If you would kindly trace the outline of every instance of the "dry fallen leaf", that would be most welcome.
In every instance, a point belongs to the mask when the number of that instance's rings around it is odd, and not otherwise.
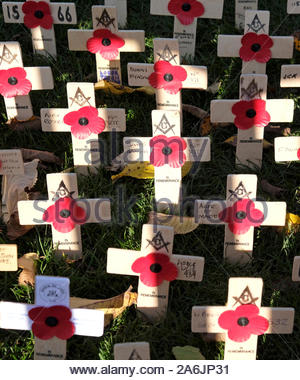
[[[16,212],[11,215],[9,220],[7,223],[7,237],[11,240],[15,240],[20,237],[24,235],[34,227],[35,226],[27,225],[20,225],[18,214],[18,212]]]
[[[300,216],[295,214],[289,213],[287,213],[286,216],[286,223],[284,227],[278,227],[275,229],[279,232],[283,232],[287,235],[293,232],[298,232],[300,229]]]
[[[205,117],[209,114],[206,111],[198,107],[192,105],[186,104],[182,104],[182,110],[186,112],[188,112],[194,116],[200,119],[206,118]]]
[[[34,286],[35,281],[36,265],[36,260],[38,260],[38,255],[35,253],[27,253],[22,256],[22,257],[18,259],[18,266],[24,270],[19,274],[19,279],[18,281],[19,285],[27,285]]]
[[[12,119],[6,122],[8,123],[5,124],[9,125],[10,128],[15,131],[23,131],[27,129],[32,130],[41,130],[41,121],[40,117],[32,116],[29,120],[23,121],[18,120],[15,118]]]
[[[56,156],[52,152],[29,149],[20,148],[24,162],[31,161],[35,159],[39,159],[41,161],[48,163],[61,164],[61,159]]]
[[[137,300],[137,293],[131,292],[132,286],[124,293],[112,298],[104,300],[92,300],[74,297],[70,297],[70,308],[80,308],[102,310],[105,315],[104,325],[106,326],[114,319],[124,312],[126,308],[130,307],[131,305],[136,304]]]
[[[153,211],[151,211],[148,216],[148,223],[151,224],[157,224],[166,226],[170,226],[174,228],[174,233],[177,234],[186,234],[196,229],[199,225],[198,223],[195,223],[195,219],[192,217],[184,217],[172,215],[168,215],[161,213],[157,213]]]
[[[267,181],[268,180],[263,179],[261,181],[261,186],[263,190],[274,197],[276,197],[282,195],[282,192],[286,191],[285,190],[285,189],[272,185]]]
[[[271,125],[267,125],[269,126],[264,127],[264,131],[266,132],[275,134],[281,136],[287,136],[291,135],[291,129],[287,127],[277,126]]]
[[[120,95],[126,93],[130,94],[136,92],[142,92],[147,94],[148,95],[155,95],[155,89],[150,86],[141,87],[137,88],[132,88],[130,87],[117,84],[117,83],[104,80],[101,80],[95,84],[95,90],[104,90],[112,93],[116,95]]]

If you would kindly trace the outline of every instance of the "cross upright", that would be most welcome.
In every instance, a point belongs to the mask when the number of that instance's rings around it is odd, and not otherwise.
[[[65,24],[69,25],[73,24],[77,24],[76,8],[75,3],[66,2],[58,3],[53,3],[49,0],[37,1],[28,0],[24,2],[8,2],[4,1],[2,5],[5,23],[23,23],[27,28],[31,29],[32,40],[34,53],[51,56],[55,59],[57,55],[55,35],[53,24]]]
[[[207,89],[207,68],[203,66],[180,65],[179,42],[175,39],[163,39],[157,38],[153,40],[154,48],[154,64],[136,63],[128,63],[128,82],[130,86],[152,86],[156,91],[156,108],[160,110],[177,110],[181,112],[181,89]]]
[[[22,58],[20,44],[17,42],[0,42],[0,93],[4,98],[8,120],[9,119],[17,118],[19,120],[24,121],[30,119],[33,115],[32,105],[29,94],[31,90],[40,90],[53,89],[54,87],[52,72],[50,67],[28,67],[24,68]]]
[[[224,0],[151,0],[150,5],[150,14],[165,16],[174,16],[174,25],[173,38],[179,39],[180,57],[187,55],[194,57],[197,31],[197,22],[198,18],[211,19],[222,19]]]
[[[139,276],[137,308],[149,319],[153,321],[159,321],[164,317],[167,311],[169,287],[169,282],[175,280],[194,281],[198,282],[202,281],[204,264],[204,258],[198,256],[176,255],[172,254],[173,249],[174,231],[172,227],[148,224],[143,225],[141,251],[136,251],[112,248],[109,248],[107,254],[107,272],[117,274]]]
[[[294,259],[292,273],[292,281],[299,282],[300,280],[300,256],[295,256]]]
[[[218,51],[217,55],[220,57],[240,57],[242,60],[242,74],[247,74],[251,73],[256,74],[266,74],[266,63],[272,58],[281,59],[293,57],[294,39],[292,36],[281,37],[275,36],[269,36],[269,29],[270,11],[254,11],[250,10],[245,12],[245,24],[244,35],[218,35]]]
[[[261,226],[284,226],[286,217],[286,202],[268,202],[256,200],[257,176],[253,175],[237,174],[239,175],[227,175],[227,188],[225,200],[196,200],[195,205],[195,221],[200,224],[218,225],[225,224],[224,251],[224,259],[233,264],[246,264],[251,260],[253,248],[254,228]]]
[[[262,166],[264,127],[271,122],[293,122],[294,102],[292,99],[267,99],[267,85],[268,79],[266,75],[260,74],[247,74],[240,77],[240,91],[239,100],[213,100],[211,103],[211,118],[212,122],[223,122],[234,123],[238,130],[236,156],[236,165],[242,165],[252,167],[260,167]]]
[[[69,292],[70,279],[61,277],[35,276],[35,305],[29,304],[10,302],[0,302],[0,328],[4,329],[31,330],[35,336],[34,360],[64,360],[66,357],[66,348],[67,340],[74,335],[78,335],[99,337],[103,335],[104,325],[104,311],[87,309],[70,309]]]
[[[16,244],[0,244],[0,272],[17,271],[18,269],[18,257],[17,250],[18,248]]]
[[[51,224],[53,245],[57,254],[66,254],[70,259],[78,259],[82,257],[82,247],[80,226],[87,223],[106,223],[111,221],[110,203],[110,199],[78,199],[77,175],[73,173],[59,173],[57,174],[47,174],[48,200],[24,201],[19,201],[18,204],[19,217],[21,225],[40,225]]]
[[[151,360],[150,355],[150,346],[148,342],[128,342],[124,343],[119,343],[114,345],[114,360]]]
[[[245,12],[248,10],[257,10],[258,6],[258,0],[235,0],[235,27],[238,29],[244,29],[245,25]]]
[[[287,13],[290,14],[300,14],[300,4],[299,0],[287,0]]]
[[[258,336],[265,334],[291,334],[293,330],[295,309],[289,308],[261,307],[262,300],[263,280],[259,278],[234,277],[229,279],[228,297],[226,306],[194,306],[192,309],[192,322],[191,327],[193,333],[224,333],[225,337],[224,360],[255,360],[257,350]]]
[[[178,206],[182,197],[181,180],[182,182],[182,166],[187,162],[205,162],[210,161],[210,139],[207,137],[192,138],[192,137],[181,138],[180,126],[181,122],[180,111],[174,111],[154,110],[152,113],[152,138],[146,137],[126,137],[123,139],[124,147],[124,156],[127,163],[138,162],[149,162],[154,165],[155,181],[155,198],[158,208],[162,208],[173,205]]]
[[[88,51],[96,55],[97,76],[97,80],[107,80],[122,84],[121,73],[120,53],[125,52],[143,52],[145,49],[145,32],[141,30],[118,30],[117,11],[115,7],[97,6],[92,6],[92,10],[93,30],[77,30],[69,29],[68,33],[69,49],[73,51]]]
[[[300,136],[290,136],[288,137],[278,137],[274,139],[274,144],[275,160],[276,162],[299,161],[300,159]]]
[[[120,27],[124,27],[127,23],[127,0],[104,0],[104,5],[110,7],[108,6],[113,6],[117,8],[118,20],[118,26]]]
[[[126,131],[126,117],[124,109],[96,108],[94,84],[90,83],[67,83],[68,109],[41,109],[41,114],[42,130],[46,132],[71,132],[72,138],[74,164],[76,171],[82,174],[87,174],[89,169],[95,172],[100,165],[103,155],[99,146],[98,135],[104,132],[111,132]]]

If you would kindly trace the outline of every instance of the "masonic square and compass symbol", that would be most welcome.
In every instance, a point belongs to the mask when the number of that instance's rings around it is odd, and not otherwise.
[[[55,196],[51,199],[54,201],[59,200],[57,199],[68,197],[73,199],[73,195],[75,192],[76,191],[72,191],[70,192],[63,181],[61,181],[59,185],[58,189],[56,192],[52,192],[54,195]]]
[[[3,61],[9,64],[11,64],[15,59],[16,61],[17,54],[13,55],[7,46],[4,44],[2,52],[2,55],[0,57],[0,65],[1,65]]]
[[[163,49],[162,53],[157,53],[160,59],[158,60],[162,60],[165,61],[170,62],[174,60],[174,63],[178,63],[177,62],[175,58],[177,57],[177,54],[173,55],[168,45],[165,45],[164,49]]]
[[[254,78],[250,83],[246,89],[242,87],[241,90],[241,99],[245,100],[260,99],[261,99],[261,92],[264,90],[259,88]]]
[[[129,360],[142,360],[141,356],[140,356],[136,350],[137,349],[134,349],[128,359]]]
[[[242,181],[241,181],[234,191],[229,189],[229,191],[230,195],[228,199],[231,200],[235,199],[240,200],[246,198],[246,197],[250,199],[249,196],[252,192],[247,192],[247,191]]]
[[[113,25],[115,27],[114,21],[115,23],[115,18],[111,18],[108,13],[106,9],[105,8],[101,16],[102,17],[96,17],[96,19],[98,22],[97,26],[101,25],[100,24],[106,28],[107,28],[111,25]]]
[[[257,14],[256,14],[251,23],[252,24],[247,24],[248,28],[248,32],[251,30],[256,33],[257,33],[261,30],[265,31],[264,28],[265,24],[262,24]]]
[[[80,88],[78,86],[78,88],[73,99],[72,97],[69,98],[72,102],[71,106],[75,103],[81,107],[83,107],[87,102],[91,107],[91,103],[90,105],[89,100],[92,98],[90,97],[85,97],[85,96]]]
[[[164,134],[167,134],[171,129],[173,133],[175,136],[175,133],[173,129],[175,126],[175,124],[171,125],[165,114],[164,114],[160,121],[158,125],[155,125],[156,129],[155,128],[154,135],[158,129],[160,131]]]
[[[169,244],[170,246],[170,242],[165,242],[165,241],[161,232],[157,232],[155,236],[154,236],[152,240],[147,239],[148,243],[147,247],[150,245],[156,249],[157,251],[163,248],[165,248],[169,253],[167,245],[168,246]]]
[[[236,301],[233,307],[237,304],[239,303],[240,305],[255,304],[255,302],[260,298],[258,297],[253,297],[251,292],[248,286],[247,286],[239,297],[234,297],[232,298]]]

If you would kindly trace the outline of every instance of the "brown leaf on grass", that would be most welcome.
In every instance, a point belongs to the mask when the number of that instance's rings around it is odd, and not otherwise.
[[[208,114],[206,111],[198,107],[192,105],[186,104],[182,104],[182,110],[191,114],[196,117],[201,119],[205,118]]]
[[[202,121],[200,126],[200,130],[201,136],[205,136],[208,135],[211,131],[213,129],[221,127],[226,127],[231,124],[227,123],[212,123],[210,119],[210,115],[207,115]]]
[[[235,136],[232,136],[224,141],[224,143],[231,145],[235,147],[237,146],[237,135],[233,135]],[[273,146],[273,144],[264,139],[263,142],[263,149],[267,149]]]
[[[18,213],[16,210],[10,217],[7,223],[7,237],[11,240],[15,240],[20,237],[24,235],[34,227],[35,226],[27,225],[20,225],[19,220]]]
[[[107,326],[114,319],[120,315],[124,312],[126,308],[130,307],[132,305],[137,303],[137,293],[131,291],[133,286],[130,286],[128,290],[124,293],[112,298],[103,300],[92,300],[74,297],[70,297],[70,308],[81,308],[90,309],[101,310],[105,313],[104,325]]]
[[[21,121],[14,118],[6,122],[8,123],[5,124],[9,125],[10,129],[14,130],[15,131],[23,131],[28,129],[31,130],[41,130],[41,121],[40,117],[34,116],[32,116],[29,120]]]
[[[172,215],[169,215],[161,213],[157,213],[153,211],[151,211],[148,216],[148,223],[151,224],[155,224],[173,227],[174,229],[174,233],[177,234],[186,234],[193,231],[194,230],[200,225],[194,221],[196,220],[192,217],[184,217]]]
[[[34,286],[35,281],[36,267],[36,260],[38,260],[38,255],[35,253],[27,253],[22,256],[22,257],[18,259],[18,266],[23,269],[19,276],[19,280],[18,281],[19,285],[27,285]]]
[[[35,160],[33,159],[38,159],[41,161],[48,163],[61,164],[61,159],[56,156],[52,152],[44,151],[30,149],[20,148],[24,162]]]
[[[272,185],[267,181],[267,180],[263,179],[261,181],[261,186],[263,190],[274,197],[276,197],[282,195],[282,192],[286,191],[285,189]]]

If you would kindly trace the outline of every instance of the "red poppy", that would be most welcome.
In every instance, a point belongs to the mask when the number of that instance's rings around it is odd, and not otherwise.
[[[28,314],[31,320],[33,320],[32,329],[33,332],[36,337],[43,340],[47,340],[56,337],[63,340],[67,340],[73,336],[75,332],[75,326],[70,320],[72,316],[72,313],[70,309],[64,306],[54,306],[50,307],[36,307],[30,310]]]
[[[195,17],[196,18],[202,16],[205,11],[205,9],[202,3],[198,1],[194,0],[170,0],[168,7],[169,12],[177,17],[181,24],[185,25],[189,25],[193,22]]]
[[[297,157],[299,161],[300,159],[300,149],[298,149],[297,152]]]
[[[154,72],[150,75],[148,79],[151,86],[158,89],[163,88],[167,92],[171,94],[177,94],[182,88],[182,82],[186,80],[187,76],[187,73],[185,69],[179,66],[174,66],[168,62],[164,61],[159,61],[154,64]]]
[[[94,54],[99,53],[105,60],[111,60],[116,59],[119,53],[119,49],[124,46],[125,42],[122,38],[113,33],[107,29],[100,29],[93,32],[93,37],[87,41],[87,50]]]
[[[242,100],[234,104],[232,108],[232,112],[235,116],[234,123],[238,129],[246,130],[254,126],[259,127],[263,127],[267,126],[270,122],[271,118],[270,114],[266,110],[266,101],[261,99],[255,99],[250,101]]]
[[[81,139],[85,139],[92,134],[100,134],[105,128],[105,122],[102,118],[98,117],[98,111],[95,107],[87,106],[80,109],[76,111],[70,112],[64,116],[64,123],[71,126],[71,132],[76,138]]]
[[[26,77],[27,73],[23,68],[19,67],[14,67],[16,68],[12,68],[5,70],[0,70],[0,94],[6,98],[10,98],[23,95],[27,95],[32,89],[32,85],[30,81]]]
[[[71,231],[75,228],[75,225],[81,225],[85,223],[87,218],[86,215],[85,210],[77,205],[75,200],[68,197],[59,198],[54,204],[47,208],[43,215],[43,221],[52,223],[55,230],[62,233],[67,233]]]
[[[172,281],[176,279],[178,274],[178,270],[176,266],[170,260],[168,255],[161,253],[151,253],[146,256],[138,258],[132,265],[131,269],[136,273],[140,273],[140,279],[144,285],[151,287],[155,287],[160,285],[164,281]]]
[[[187,146],[186,142],[180,137],[167,137],[163,135],[153,137],[150,141],[150,146],[151,150],[150,159],[150,163],[156,167],[162,166],[166,164],[173,168],[178,168],[184,165],[186,160],[186,156],[184,152]]]
[[[259,315],[259,309],[256,305],[252,304],[240,305],[236,310],[230,310],[223,312],[220,316],[218,320],[219,326],[224,329],[228,330],[228,338],[236,342],[244,342],[248,340],[252,335],[260,335],[264,334],[267,330],[269,326],[269,321],[265,318]]]
[[[40,26],[45,29],[51,29],[53,24],[53,20],[50,7],[48,3],[43,1],[35,2],[37,1],[27,1],[22,5],[22,10],[25,15],[24,18],[24,22],[25,26],[31,29]]]
[[[248,62],[254,60],[260,63],[266,63],[271,59],[272,55],[270,48],[273,46],[273,41],[268,35],[264,34],[257,34],[252,32],[244,35],[241,41],[242,45],[239,51],[240,58],[244,61]]]
[[[256,209],[254,202],[249,199],[242,199],[234,203],[233,206],[226,208],[219,213],[219,218],[226,223],[228,223],[228,226],[231,232],[236,235],[244,234],[248,232],[251,226],[255,227],[260,226],[264,219],[264,214],[260,210]]]

